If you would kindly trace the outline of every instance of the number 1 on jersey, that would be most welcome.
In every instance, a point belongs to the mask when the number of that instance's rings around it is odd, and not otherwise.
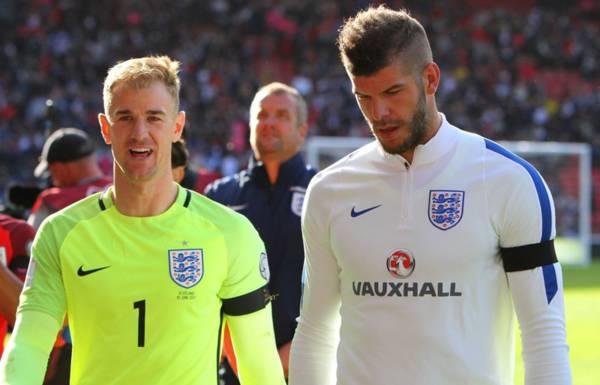
[[[138,347],[144,347],[145,341],[145,315],[146,309],[145,300],[142,300],[134,302],[133,307],[134,309],[138,309]]]

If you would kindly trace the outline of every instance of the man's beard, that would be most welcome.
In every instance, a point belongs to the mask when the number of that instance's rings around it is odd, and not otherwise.
[[[408,124],[409,130],[410,130],[408,138],[396,146],[392,147],[386,146],[380,142],[381,145],[386,152],[392,154],[402,154],[410,150],[413,150],[422,140],[426,134],[427,126],[425,95],[424,90],[421,89],[418,102],[416,106],[415,112]],[[388,122],[383,122],[383,126]]]

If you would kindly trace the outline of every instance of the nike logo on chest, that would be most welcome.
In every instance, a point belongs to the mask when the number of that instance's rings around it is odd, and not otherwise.
[[[88,270],[84,270],[83,267],[83,265],[81,265],[77,271],[77,275],[81,277],[100,271],[106,269],[110,267],[111,266],[106,266]]]
[[[381,206],[381,204],[374,206],[361,210],[356,210],[355,206],[352,207],[350,215],[354,218],[360,216],[369,212]]]

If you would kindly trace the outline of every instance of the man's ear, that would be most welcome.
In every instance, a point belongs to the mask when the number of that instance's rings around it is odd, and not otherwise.
[[[308,123],[304,123],[304,124],[299,126],[298,129],[298,131],[303,140],[306,138],[308,131]]]
[[[440,82],[441,74],[439,67],[436,63],[432,62],[427,64],[423,71],[424,90],[426,95],[434,95],[436,92]]]
[[[101,133],[102,136],[106,144],[110,145],[111,144],[110,133],[110,124],[106,115],[102,113],[98,113],[98,120],[100,125]]]
[[[173,139],[173,143],[177,141],[181,138],[182,134],[185,124],[186,116],[185,111],[179,111],[176,118],[174,135]]]

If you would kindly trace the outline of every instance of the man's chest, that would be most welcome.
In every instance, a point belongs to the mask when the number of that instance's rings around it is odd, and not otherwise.
[[[183,226],[165,227],[158,229],[140,225],[136,226],[116,226],[100,235],[85,229],[78,231],[77,236],[70,237],[61,250],[61,270],[69,303],[73,305],[85,306],[86,303],[105,304],[131,301],[136,298],[142,298],[166,305],[199,301],[213,304],[217,302],[217,294],[221,287],[227,271],[227,247],[219,233],[211,230]],[[110,311],[108,304],[106,311]]]
[[[331,247],[341,269],[342,281],[400,279],[408,278],[430,282],[444,281],[448,278],[480,271],[483,265],[494,264],[498,240],[491,221],[489,203],[482,183],[478,177],[465,178],[437,177],[428,179],[406,176],[397,178],[384,178],[375,183],[363,184],[359,190],[351,189],[337,194],[329,225]]]

